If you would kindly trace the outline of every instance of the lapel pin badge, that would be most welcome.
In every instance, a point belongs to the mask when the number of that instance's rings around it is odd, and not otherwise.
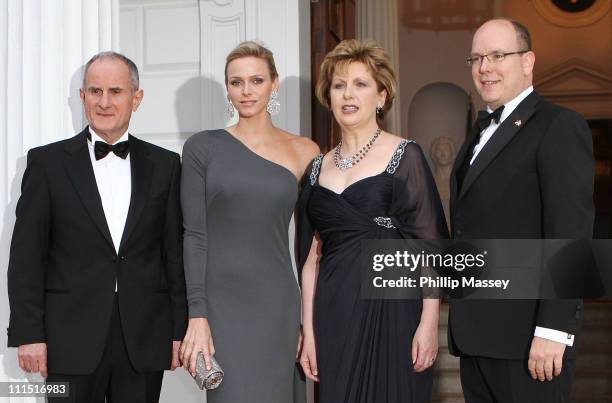
[[[518,120],[514,122],[515,125],[519,127],[522,125],[522,120]]]

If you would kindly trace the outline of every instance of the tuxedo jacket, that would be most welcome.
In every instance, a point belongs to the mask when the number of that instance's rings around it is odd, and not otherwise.
[[[534,92],[525,98],[501,124],[480,152],[464,176],[460,178],[462,164],[472,156],[469,150],[479,134],[477,126],[472,129],[457,156],[451,179],[451,198],[450,202],[452,235],[456,239],[591,239],[594,217],[593,193],[594,167],[591,132],[584,119],[575,112],[548,102]],[[582,300],[450,300],[449,325],[449,347],[452,354],[508,359],[527,359],[536,325],[578,335],[582,316]],[[576,337],[573,348],[566,349],[566,357],[575,355]]]
[[[137,371],[157,371],[171,366],[172,340],[182,340],[186,326],[186,303],[184,275],[182,261],[182,225],[179,200],[180,160],[179,155],[130,136],[131,192],[129,210],[118,253],[115,249],[107,224],[96,182],[87,143],[88,127],[73,138],[29,150],[22,184],[22,192],[16,208],[16,221],[11,244],[8,277],[10,316],[8,343],[10,347],[39,342],[47,342],[49,372],[63,374],[88,374],[94,371],[101,358],[108,335],[115,296],[116,281],[121,324],[130,360]]]

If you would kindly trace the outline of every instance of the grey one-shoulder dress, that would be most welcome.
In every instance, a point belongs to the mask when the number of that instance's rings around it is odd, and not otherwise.
[[[208,317],[216,350],[215,357],[225,371],[225,379],[219,388],[207,393],[207,403],[280,403],[305,402],[305,388],[297,373],[295,358],[300,322],[300,300],[298,284],[293,272],[289,249],[288,228],[298,194],[298,181],[289,170],[256,154],[225,130],[212,130],[195,134],[184,144],[181,188],[184,228],[184,263],[190,317]]]

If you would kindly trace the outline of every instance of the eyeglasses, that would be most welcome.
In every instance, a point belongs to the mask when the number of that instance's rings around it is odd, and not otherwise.
[[[507,53],[496,51],[498,52],[493,52],[488,54],[480,55],[472,55],[466,58],[466,62],[468,66],[479,65],[482,63],[483,58],[486,58],[488,62],[493,63],[498,63],[503,61],[507,56],[517,54],[521,54],[529,52],[529,50],[521,50],[523,51],[509,52],[505,52]]]

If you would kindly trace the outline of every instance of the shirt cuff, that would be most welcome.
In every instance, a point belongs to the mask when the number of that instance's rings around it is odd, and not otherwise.
[[[534,336],[550,340],[567,345],[568,346],[573,346],[575,335],[564,332],[548,328],[536,326]]]

